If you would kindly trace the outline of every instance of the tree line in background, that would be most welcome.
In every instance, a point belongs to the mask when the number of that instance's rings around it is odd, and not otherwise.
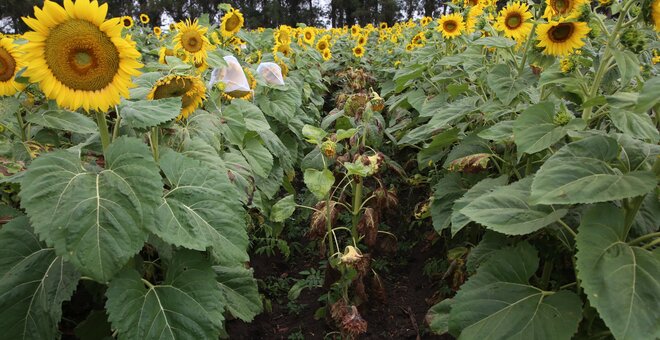
[[[218,4],[226,2],[243,12],[247,28],[266,27],[273,27],[284,24],[295,26],[298,22],[310,25],[340,27],[346,25],[386,22],[390,25],[397,21],[404,20],[418,16],[432,16],[440,8],[443,1],[423,0],[258,0],[215,1],[211,0],[141,0],[137,1],[115,0],[100,0],[109,4],[109,16],[132,15],[135,19],[141,13],[146,13],[151,19],[151,25],[163,25],[163,16],[178,21],[187,18],[195,18],[206,12],[212,19],[219,16]],[[25,32],[26,27],[20,17],[32,15],[34,5],[43,5],[43,0],[0,0],[0,31],[7,33]],[[61,4],[63,0],[55,0]]]

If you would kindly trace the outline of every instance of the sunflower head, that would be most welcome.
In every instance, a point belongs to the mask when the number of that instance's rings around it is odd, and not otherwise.
[[[582,40],[586,37],[590,30],[587,24],[583,22],[552,22],[539,25],[537,31],[539,43],[536,46],[544,48],[543,53],[548,55],[565,56],[582,47],[586,43]]]
[[[22,54],[18,50],[18,46],[14,44],[13,40],[3,37],[0,40],[0,96],[10,96],[24,89],[26,85],[15,81],[16,74],[24,65]]]
[[[148,24],[150,21],[149,15],[142,13],[139,17],[141,23],[146,24]]]
[[[273,48],[273,53],[276,60],[278,59],[277,54],[278,52],[282,54],[283,56],[288,58],[292,55],[293,51],[293,50],[289,44],[278,43],[277,42]]]
[[[386,22],[382,22],[379,24],[379,28],[382,30],[383,30],[388,28],[388,24]]]
[[[331,49],[325,48],[321,53],[324,60],[325,61],[327,61],[331,59],[332,58],[332,54],[330,50]]]
[[[122,23],[120,18],[105,20],[107,12],[107,3],[99,6],[97,1],[77,0],[75,4],[69,0],[64,0],[64,8],[52,1],[45,0],[43,9],[36,8],[35,12],[36,18],[23,18],[26,24],[34,30],[23,35],[29,41],[23,48],[28,65],[25,75],[33,82],[38,83],[47,98],[54,99],[59,106],[72,110],[79,109],[105,111],[120,102],[120,97],[129,97],[128,88],[134,86],[130,78],[141,73],[137,70],[143,66],[137,61],[141,56],[131,41],[121,36]]]
[[[181,22],[177,24],[178,31],[173,40],[175,44],[174,50],[182,50],[191,57],[194,63],[201,63],[206,60],[208,51],[213,49],[213,47],[206,36],[207,28],[199,25],[197,19],[191,22],[188,18],[185,22]]]
[[[530,11],[528,5],[525,3],[515,2],[510,4],[501,10],[494,27],[496,29],[503,32],[506,37],[511,38],[517,41],[521,41],[529,35],[533,26],[533,23],[528,22],[533,16]]]
[[[182,104],[180,113],[177,120],[186,118],[197,108],[201,105],[206,95],[206,89],[200,77],[179,75],[169,75],[158,80],[153,87],[147,97],[147,99],[152,100],[174,97],[181,97]]]
[[[359,45],[357,46],[355,46],[352,51],[354,56],[358,58],[362,58],[364,56],[365,52],[365,50],[363,46]]]
[[[545,17],[549,19],[560,17],[560,18],[573,19],[578,18],[581,14],[581,9],[582,5],[588,3],[588,0],[546,0],[546,8],[544,14]]]
[[[158,37],[160,37],[162,33],[162,29],[159,27],[157,26],[153,28],[153,30],[154,34]]]
[[[227,38],[232,36],[238,32],[242,28],[244,24],[244,19],[243,15],[238,9],[232,9],[226,13],[223,17],[221,21],[220,29],[222,36]]]
[[[652,0],[651,4],[650,13],[651,20],[653,24],[654,28],[656,32],[660,32],[660,0]]]
[[[444,15],[438,20],[438,25],[436,29],[440,31],[445,39],[449,39],[454,38],[460,36],[465,29],[465,24],[462,15],[459,13],[454,13],[450,14]]]
[[[316,45],[317,50],[321,52],[325,50],[325,49],[329,49],[330,45],[327,39],[322,38],[322,39],[319,40]]]
[[[367,43],[367,37],[364,35],[362,35],[358,37],[357,42],[358,45],[363,46]]]
[[[306,27],[303,31],[302,33],[304,42],[309,45],[313,45],[314,41],[315,41],[316,33],[313,27]]]
[[[124,16],[123,18],[122,16],[122,23],[125,28],[130,28],[134,25],[134,21],[132,17],[128,16]]]

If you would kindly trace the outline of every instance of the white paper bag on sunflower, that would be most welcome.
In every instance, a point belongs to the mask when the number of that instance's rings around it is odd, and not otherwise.
[[[259,73],[268,84],[279,85],[285,85],[281,69],[279,65],[275,63],[271,62],[264,62],[259,64],[257,68],[257,73]]]
[[[252,92],[246,76],[242,68],[237,59],[233,56],[225,56],[224,59],[227,64],[226,72],[223,79],[225,93],[235,98],[244,96]]]
[[[213,86],[224,79],[225,76],[227,71],[227,68],[223,67],[221,68],[214,68],[212,71],[210,79],[207,85],[207,87],[209,90],[213,88]]]

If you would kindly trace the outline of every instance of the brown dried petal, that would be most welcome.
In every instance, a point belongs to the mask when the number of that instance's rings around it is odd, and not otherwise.
[[[344,332],[352,336],[356,336],[367,332],[367,323],[361,316],[355,306],[351,306],[351,311],[343,319],[341,323],[341,327]]]

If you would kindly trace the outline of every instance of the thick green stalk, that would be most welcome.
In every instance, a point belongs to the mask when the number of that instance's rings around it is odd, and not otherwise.
[[[357,227],[359,220],[359,216],[361,208],[362,203],[362,199],[363,179],[361,178],[353,187],[353,202],[352,206],[353,210],[352,215],[352,230],[351,228],[353,238],[357,241],[358,237]]]
[[[95,113],[100,135],[101,142],[104,154],[110,144],[110,136],[106,119],[104,112],[96,111]]]
[[[333,253],[335,249],[334,239],[333,232],[333,228],[331,218],[331,207],[330,194],[326,194],[326,203],[325,205],[326,209],[325,214],[326,212],[326,224],[329,242],[329,258]],[[338,247],[337,250],[339,251]]]
[[[151,144],[153,156],[156,162],[160,161],[159,160],[159,128],[157,127],[152,127],[151,132]]]
[[[21,135],[21,139],[23,142],[27,141],[27,135],[25,129],[25,124],[22,117],[20,110],[17,110],[15,113],[17,120],[17,122],[19,126],[19,130]]]

